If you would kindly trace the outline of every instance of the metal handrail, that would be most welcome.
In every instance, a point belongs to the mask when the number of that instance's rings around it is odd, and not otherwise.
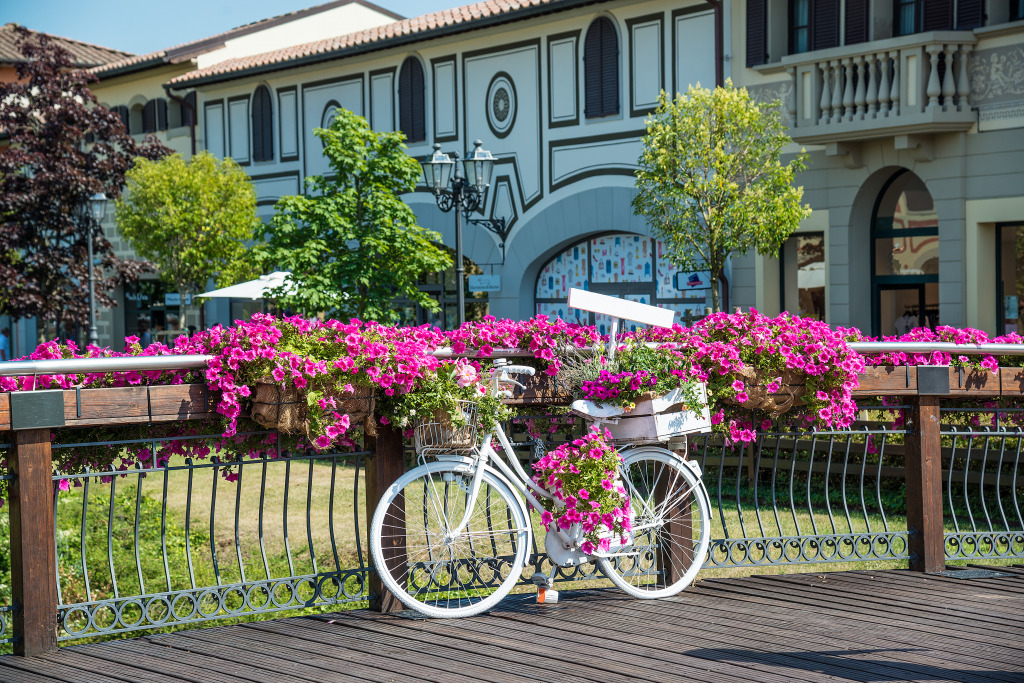
[[[203,369],[216,356],[200,354],[175,355],[99,358],[23,360],[0,363],[0,376],[27,376],[99,373],[130,371],[153,371]],[[949,342],[849,342],[848,347],[861,354],[874,354],[896,352],[920,354],[936,351],[969,355],[1024,356],[1024,344],[991,343],[987,344],[957,344]],[[479,354],[454,351],[451,347],[441,347],[431,352],[437,358],[480,357]],[[533,357],[533,352],[528,350],[499,348],[492,351],[490,357]]]

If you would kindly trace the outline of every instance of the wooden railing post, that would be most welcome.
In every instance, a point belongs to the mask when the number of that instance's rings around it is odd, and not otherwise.
[[[680,580],[693,561],[693,546],[692,505],[694,493],[686,498],[675,501],[676,505],[666,509],[663,513],[668,520],[662,530],[665,539],[679,539],[669,547],[659,545],[656,555],[658,566],[662,573],[663,585],[670,585]],[[664,474],[656,478],[658,483],[654,492],[655,504],[663,503],[669,494],[668,485],[681,486],[677,479]],[[675,454],[685,460],[687,456],[687,445],[685,441],[672,450]]]
[[[920,395],[911,401],[912,432],[907,434],[904,465],[907,502],[908,547],[910,556],[910,569],[915,571],[936,572],[945,570],[945,549],[943,517],[942,473],[940,431],[940,397],[935,395]]]
[[[368,538],[370,527],[377,504],[390,485],[404,474],[403,439],[401,430],[389,425],[378,425],[376,438],[368,439],[373,454],[368,460],[366,466],[366,525]],[[391,540],[390,544],[382,549],[387,560],[393,560],[395,565],[388,564],[396,569],[407,561],[404,541],[405,535],[404,523],[405,517],[404,505],[397,501],[393,505],[381,535]],[[395,612],[403,610],[404,606],[390,591],[386,590],[376,573],[371,571],[369,585],[372,596],[370,608],[382,612]]]
[[[14,653],[25,657],[57,651],[57,622],[58,600],[56,588],[56,567],[53,504],[52,460],[49,427],[14,431],[14,450],[8,464],[13,478],[9,485],[10,544],[12,585]]]

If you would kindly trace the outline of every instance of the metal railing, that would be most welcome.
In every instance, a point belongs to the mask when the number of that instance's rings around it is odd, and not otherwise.
[[[153,454],[138,466],[53,476],[59,641],[321,606],[367,601],[365,534],[359,533],[364,504],[362,461],[369,452],[329,453],[272,452],[264,457],[229,462],[157,455],[165,447],[183,440],[179,437],[101,442],[54,443],[54,452],[101,447],[117,449],[144,447]],[[202,447],[219,439],[217,434],[186,437],[193,445]],[[274,433],[240,435],[266,436],[278,442]],[[74,431],[60,435],[74,440]]]
[[[366,561],[365,529],[373,503],[404,469],[401,433],[384,428],[369,449],[355,453],[312,454],[282,451],[239,463],[179,456],[167,462],[159,453],[179,436],[96,442],[75,440],[76,430],[67,426],[50,444],[50,430],[32,429],[41,442],[16,431],[12,444],[0,445],[11,470],[0,477],[9,486],[11,520],[37,502],[25,489],[44,491],[53,523],[55,615],[61,641],[307,608],[367,602],[380,607],[386,599]],[[705,568],[761,567],[821,563],[897,561],[928,571],[944,567],[944,561],[1024,557],[1024,468],[1020,464],[1023,438],[1015,409],[940,406],[939,396],[906,396],[905,406],[863,406],[871,420],[845,432],[768,431],[748,446],[728,445],[718,436],[690,438],[688,455],[700,464],[713,505],[712,546]],[[20,585],[15,580],[12,606],[0,607],[0,640],[21,652],[47,651],[48,644],[29,622],[40,598],[24,580],[36,569],[23,565]],[[124,449],[130,446],[150,451],[142,464],[71,475],[50,474],[49,457],[92,448]],[[0,364],[0,373],[11,375],[82,373],[123,369],[139,359],[104,359]],[[915,345],[874,342],[855,345],[863,353],[949,351],[1019,356],[1024,349],[1016,345]],[[170,356],[144,360],[149,370],[203,367],[204,357]],[[557,573],[562,581],[598,580],[595,567],[587,565]],[[46,486],[29,481],[34,474],[23,467],[46,455]],[[928,499],[945,509],[938,521],[922,514]],[[549,570],[536,546],[530,572]],[[519,434],[523,462],[535,455],[532,444]],[[895,430],[887,425],[899,410],[908,425]],[[186,437],[197,443],[219,440],[219,434]],[[563,430],[548,446],[572,436]]]

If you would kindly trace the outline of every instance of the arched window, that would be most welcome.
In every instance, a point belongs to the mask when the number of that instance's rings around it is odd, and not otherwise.
[[[144,130],[144,105],[140,104],[136,104],[129,109],[128,126],[128,132],[133,135],[143,134]]]
[[[566,304],[570,288],[583,289],[673,310],[685,319],[686,314],[700,315],[705,307],[709,292],[708,276],[702,273],[682,273],[666,258],[663,241],[640,235],[619,233],[589,238],[575,244],[558,254],[540,269],[535,290],[536,313],[569,321],[596,325],[602,334],[608,332],[610,320],[604,316],[569,309]]]
[[[425,140],[426,136],[425,123],[425,109],[424,76],[421,64],[416,58],[408,57],[403,64],[399,76],[398,88],[400,129],[405,133],[408,142],[419,142]]]
[[[619,76],[618,43],[616,30],[609,19],[602,17],[592,23],[587,32],[584,49],[584,65],[585,69],[584,84],[586,96],[585,115],[588,118],[602,117],[619,113]]]
[[[271,97],[268,87],[260,85],[254,92],[252,106],[252,145],[254,161],[272,161],[274,157],[273,140],[273,118]]]
[[[892,176],[883,188],[876,201],[871,228],[872,243],[873,335],[901,334],[918,327],[935,328],[939,323],[939,239],[937,214],[931,194],[921,179],[909,170],[903,169]]]

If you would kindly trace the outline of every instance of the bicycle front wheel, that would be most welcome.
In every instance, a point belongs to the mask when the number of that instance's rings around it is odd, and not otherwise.
[[[373,562],[383,585],[408,607],[429,616],[443,618],[469,616],[486,611],[498,603],[518,581],[528,557],[530,542],[529,522],[519,500],[506,484],[488,470],[483,473],[479,494],[466,527],[457,534],[453,532],[464,517],[473,484],[473,467],[454,463],[430,463],[410,471],[391,486],[378,504],[370,529],[370,545]]]
[[[620,469],[622,481],[630,498],[634,530],[627,545],[616,551],[617,555],[599,559],[599,568],[615,585],[634,597],[643,598],[659,598],[674,595],[693,582],[707,554],[710,541],[710,505],[700,480],[682,460],[670,451],[655,447],[641,447],[628,452]]]

